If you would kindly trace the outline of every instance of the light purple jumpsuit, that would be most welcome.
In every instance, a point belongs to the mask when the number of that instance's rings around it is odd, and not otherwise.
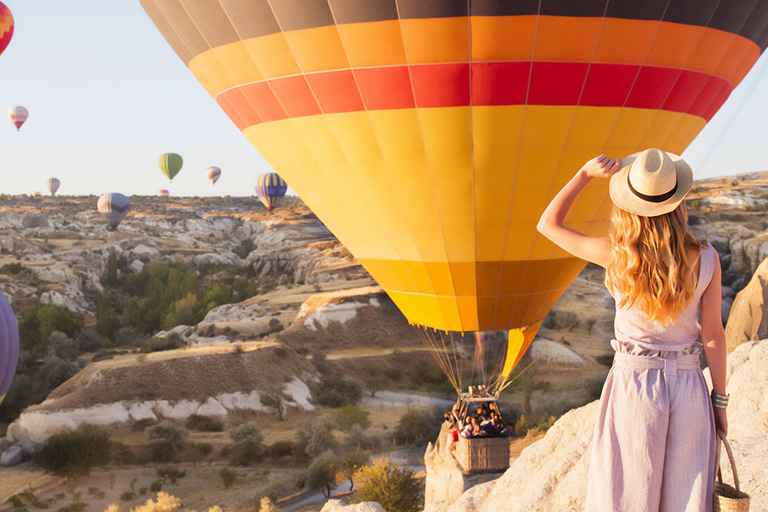
[[[709,246],[702,248],[698,283],[691,304],[672,325],[666,326],[648,320],[644,314],[632,308],[617,309],[615,320],[615,338],[611,343],[616,352],[614,364],[607,378],[600,401],[593,443],[585,512],[711,512],[715,458],[715,425],[708,389],[699,364],[698,354],[703,346],[697,340],[701,297],[711,281],[714,269],[714,250]]]

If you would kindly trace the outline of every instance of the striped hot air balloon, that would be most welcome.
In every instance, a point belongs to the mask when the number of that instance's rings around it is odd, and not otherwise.
[[[11,40],[14,32],[14,20],[10,11],[6,5],[0,2],[0,55],[4,52]]]
[[[8,116],[11,121],[17,129],[18,132],[21,127],[26,121],[29,115],[28,111],[25,107],[21,106],[15,106],[10,108],[8,112]]]
[[[506,377],[531,342],[542,319],[585,265],[539,235],[535,225],[546,205],[584,162],[603,152],[619,158],[653,146],[679,155],[705,126],[768,45],[768,1],[703,3],[690,0],[586,0],[582,1],[422,0],[140,0],[147,13],[189,69],[278,173],[364,265],[412,323],[448,332],[510,330],[508,359],[503,366]],[[606,234],[611,207],[606,181],[591,183],[568,219],[571,226],[590,235]]]
[[[162,172],[168,177],[170,181],[180,172],[184,161],[180,155],[173,153],[165,153],[159,157],[159,166]]]
[[[165,189],[158,190],[157,197],[168,197],[170,196],[170,192],[169,191]]]
[[[98,211],[104,215],[108,223],[110,230],[115,230],[122,220],[126,217],[130,207],[130,202],[129,198],[122,194],[118,193],[108,193],[102,195],[98,200],[97,207]]]
[[[221,169],[215,166],[214,166],[207,168],[206,174],[207,178],[215,185],[215,184],[219,179],[221,175]]]
[[[46,182],[46,186],[51,196],[54,196],[58,190],[60,186],[60,181],[58,178],[52,177],[53,178],[49,178]]]
[[[4,295],[0,292],[0,404],[2,402],[9,389],[13,379],[18,361],[19,351],[19,338],[17,322],[14,314],[9,304]]]
[[[286,194],[287,188],[286,182],[276,173],[266,173],[261,175],[257,178],[254,186],[257,196],[271,213],[276,208],[281,198]]]

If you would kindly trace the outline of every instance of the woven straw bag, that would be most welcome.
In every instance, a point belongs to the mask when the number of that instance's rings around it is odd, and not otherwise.
[[[716,447],[716,471],[717,479],[714,485],[714,489],[713,512],[749,512],[750,496],[740,490],[736,466],[732,451],[723,431],[718,428],[717,431],[718,439]],[[722,480],[722,475],[719,464],[721,451],[721,443],[725,446],[731,466],[735,487],[725,484]]]

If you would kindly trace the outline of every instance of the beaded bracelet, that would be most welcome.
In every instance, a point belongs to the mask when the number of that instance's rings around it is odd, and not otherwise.
[[[712,403],[714,408],[724,409],[727,408],[729,400],[729,395],[725,395],[719,394],[713,391],[712,390],[711,397]]]

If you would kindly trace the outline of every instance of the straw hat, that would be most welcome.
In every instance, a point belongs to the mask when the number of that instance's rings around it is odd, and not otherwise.
[[[653,148],[629,156],[622,160],[622,166],[610,179],[610,196],[615,205],[628,212],[645,217],[659,216],[675,210],[690,190],[693,179],[691,167],[678,156]]]

